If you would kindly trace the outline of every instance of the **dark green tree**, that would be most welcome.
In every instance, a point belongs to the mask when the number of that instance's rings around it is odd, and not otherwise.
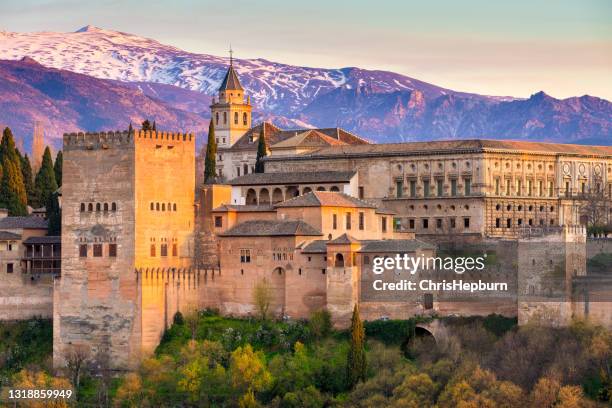
[[[205,167],[204,182],[208,184],[214,182],[216,177],[216,163],[217,145],[215,137],[215,133],[213,119],[210,120],[209,128],[207,144],[205,160]]]
[[[128,133],[131,134],[132,134],[134,130],[131,121],[129,124]]]
[[[154,131],[158,130],[156,128],[156,123],[154,119],[152,126],[152,129],[150,129]]]
[[[58,186],[55,178],[55,174],[50,150],[47,145],[44,152],[41,167],[35,179],[35,184],[36,208],[47,204],[52,194],[57,190]]]
[[[30,161],[27,154],[22,157],[21,164],[22,176],[24,181],[24,185],[26,190],[27,200],[28,205],[32,205],[33,200],[35,199],[33,173]]]
[[[57,153],[54,165],[54,171],[56,182],[58,186],[58,187],[62,185],[62,174],[63,158],[63,154],[61,150]]]
[[[263,159],[267,154],[267,149],[265,135],[265,123],[262,123],[262,130],[260,136],[258,140],[257,154],[256,158],[255,171],[257,173],[264,173],[264,164]]]
[[[48,235],[61,235],[61,209],[59,203],[59,195],[57,192],[53,192],[49,197],[49,199],[46,204],[46,210],[48,222]]]
[[[11,130],[8,127],[4,129],[2,139],[0,145],[0,165],[2,169],[0,181],[0,207],[7,208],[10,215],[27,215],[27,195],[22,173],[21,168],[21,159],[15,147],[14,140]]]
[[[141,130],[145,131],[149,131],[153,129],[152,128],[150,121],[147,119],[146,119],[142,122],[141,129]]]
[[[347,359],[347,382],[352,387],[360,381],[365,381],[367,365],[366,363],[365,340],[365,330],[360,317],[358,305],[356,304],[353,312],[351,326],[351,339],[349,351]]]

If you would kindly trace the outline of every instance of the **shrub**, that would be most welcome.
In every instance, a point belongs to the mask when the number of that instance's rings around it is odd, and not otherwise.
[[[310,317],[309,324],[309,328],[311,333],[316,339],[323,338],[328,336],[332,329],[331,314],[325,309],[321,309],[312,313]]]

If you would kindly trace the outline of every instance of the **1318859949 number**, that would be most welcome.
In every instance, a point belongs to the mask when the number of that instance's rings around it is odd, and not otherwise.
[[[70,399],[74,392],[70,389],[8,389],[8,400],[34,399]]]

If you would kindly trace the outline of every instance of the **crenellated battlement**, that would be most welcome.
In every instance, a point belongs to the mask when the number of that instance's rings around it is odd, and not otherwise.
[[[97,132],[89,132],[67,133],[63,135],[63,142],[64,150],[79,149],[85,148],[90,150],[101,149],[107,149],[113,146],[127,146],[136,143],[144,143],[151,142],[155,143],[166,142],[176,143],[177,142],[184,142],[191,143],[195,142],[195,136],[191,133],[152,131],[144,131],[140,130],[131,132],[119,131]]]

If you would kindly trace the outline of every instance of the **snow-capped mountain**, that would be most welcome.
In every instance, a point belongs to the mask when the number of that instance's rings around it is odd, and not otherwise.
[[[461,138],[497,138],[604,144],[612,144],[612,102],[589,96],[559,100],[540,92],[528,99],[488,96],[459,92],[443,88],[392,72],[366,70],[354,67],[335,69],[301,67],[258,59],[236,59],[234,64],[242,84],[254,104],[254,120],[269,119],[283,127],[306,126],[328,127],[340,126],[372,140],[382,142]],[[192,53],[139,36],[90,26],[71,33],[42,32],[30,33],[0,32],[0,59],[15,60],[30,57],[44,66],[70,71],[105,80],[121,81],[127,86],[177,111],[197,113],[201,117],[209,117],[209,99],[216,93],[228,66],[229,58]],[[11,124],[15,117],[5,117],[0,111],[0,123]],[[95,101],[96,95],[92,93],[80,96]],[[38,108],[32,105],[30,118]],[[45,116],[40,111],[34,117]]]

